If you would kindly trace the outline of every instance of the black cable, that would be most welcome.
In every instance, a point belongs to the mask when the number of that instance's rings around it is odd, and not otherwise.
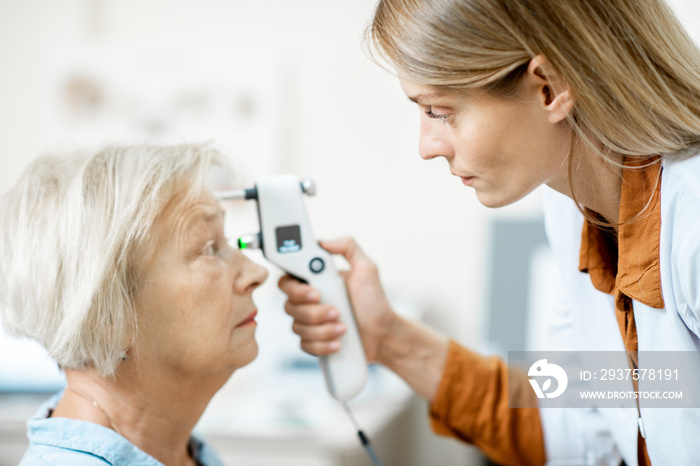
[[[382,466],[382,464],[379,460],[370,443],[369,439],[361,429],[347,403],[341,403],[344,409],[351,421],[353,425],[356,430],[361,443],[366,450],[370,458],[375,466]]]

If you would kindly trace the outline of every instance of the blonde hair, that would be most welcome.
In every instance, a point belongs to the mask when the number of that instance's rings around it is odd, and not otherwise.
[[[103,375],[112,375],[137,331],[133,300],[139,291],[139,273],[152,248],[152,226],[168,202],[185,191],[185,199],[202,191],[212,165],[226,167],[223,155],[205,145],[143,146],[111,146],[95,153],[40,157],[31,164],[20,179],[0,200],[0,307],[4,327],[15,335],[33,338],[43,345],[63,369],[82,368],[92,364]]]
[[[545,55],[558,75],[572,88],[577,100],[569,121],[578,138],[594,148],[597,154],[611,161],[607,154],[614,153],[645,160],[657,155],[672,157],[700,142],[700,53],[668,6],[660,0],[380,0],[373,20],[366,32],[371,55],[389,61],[405,79],[439,88],[463,90],[485,89],[496,95],[507,97],[516,95],[530,59],[539,54]]]

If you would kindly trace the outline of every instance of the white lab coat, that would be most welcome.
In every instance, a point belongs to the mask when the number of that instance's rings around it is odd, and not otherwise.
[[[700,351],[700,156],[674,162],[664,161],[661,185],[661,215],[660,260],[662,292],[666,308],[660,311],[633,300],[639,351]],[[549,319],[552,349],[579,351],[625,351],[616,318],[613,297],[595,289],[588,274],[578,271],[583,218],[571,199],[547,188],[544,197],[545,226],[554,257],[560,270],[561,284],[556,308]],[[630,466],[637,466],[638,409],[620,408],[598,409],[540,409],[547,455],[550,465],[608,464],[619,465],[621,458]],[[654,466],[700,464],[700,409],[647,409],[641,399],[640,410],[648,452]],[[700,378],[700,356],[691,371]],[[640,368],[644,367],[640,358]]]

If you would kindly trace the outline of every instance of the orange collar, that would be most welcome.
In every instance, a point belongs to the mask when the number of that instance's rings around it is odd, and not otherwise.
[[[626,162],[623,174],[620,203],[620,224],[616,239],[614,231],[598,228],[588,220],[584,220],[579,261],[579,271],[588,273],[595,288],[612,295],[616,290],[633,299],[654,308],[661,309],[665,308],[661,288],[660,263],[659,259],[661,218],[660,213],[660,177],[661,167],[660,158],[652,161],[636,162]]]

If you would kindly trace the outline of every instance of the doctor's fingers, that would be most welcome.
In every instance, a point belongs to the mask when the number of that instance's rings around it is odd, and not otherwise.
[[[289,302],[296,304],[315,303],[320,300],[320,294],[313,288],[310,285],[303,283],[289,275],[283,275],[278,282],[278,287],[288,296]]]
[[[340,342],[338,339],[346,330],[345,326],[341,323],[318,325],[307,325],[294,323],[292,327],[293,332],[301,337],[301,348],[308,353],[319,356],[323,355],[332,354],[340,349]]]
[[[320,246],[333,254],[339,254],[343,256],[353,268],[359,265],[371,264],[371,260],[366,256],[353,237],[344,237],[329,241],[319,241]]]
[[[332,354],[337,352],[341,348],[341,344],[339,340],[335,340],[328,342],[306,342],[302,339],[301,345],[301,349],[305,352],[315,356],[324,356]]]
[[[307,325],[296,322],[292,325],[292,331],[301,337],[303,342],[330,342],[337,339],[346,332],[346,328],[344,324],[338,322],[320,325]]]
[[[286,301],[284,308],[286,313],[294,318],[295,323],[298,323],[306,325],[317,325],[336,322],[340,313],[333,306],[324,304],[295,304],[290,301]]]

